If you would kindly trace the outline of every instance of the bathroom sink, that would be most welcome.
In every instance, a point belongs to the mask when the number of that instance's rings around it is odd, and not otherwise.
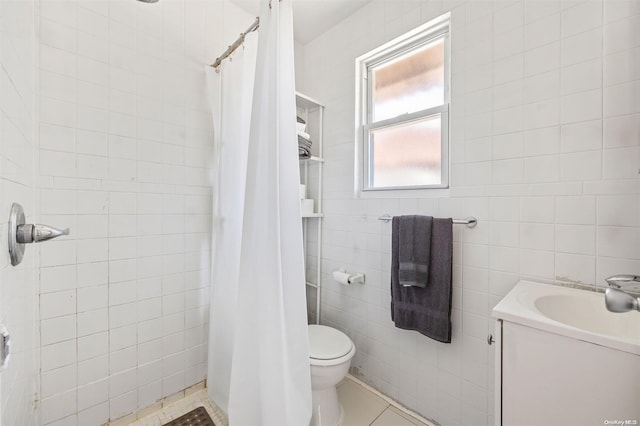
[[[640,315],[636,312],[630,312],[622,314],[609,312],[605,307],[604,296],[600,293],[594,293],[577,289],[576,294],[566,295],[553,295],[541,296],[535,300],[535,307],[544,315],[552,320],[587,331],[602,334],[622,337],[631,339],[640,337]]]
[[[600,345],[606,346],[640,355],[640,312],[610,313],[606,308],[603,293],[525,281],[520,281],[496,306],[493,310],[494,317]]]

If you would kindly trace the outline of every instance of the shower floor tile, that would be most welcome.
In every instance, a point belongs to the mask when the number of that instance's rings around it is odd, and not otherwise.
[[[223,426],[227,424],[226,416],[213,404],[209,401],[206,389],[202,389],[172,403],[168,404],[157,411],[145,416],[134,422],[129,424],[129,426],[161,426],[174,420],[199,407],[204,407],[216,426]]]
[[[192,410],[176,419],[172,420],[162,426],[216,426],[211,419],[204,407],[197,407],[196,409]]]

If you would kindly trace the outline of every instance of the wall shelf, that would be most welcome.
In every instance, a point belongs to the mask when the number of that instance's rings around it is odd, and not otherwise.
[[[303,215],[301,216],[304,218],[322,218],[325,216],[321,213],[313,213],[315,214]]]
[[[320,108],[324,108],[324,105],[318,101],[300,92],[296,91],[296,104],[298,108],[309,110],[314,110]]]
[[[319,286],[318,284],[307,281],[306,284],[307,286],[315,288],[318,288]]]
[[[302,162],[320,163],[324,163],[324,159],[320,157],[314,156],[309,157],[311,158],[303,159],[298,159]]]
[[[322,208],[322,184],[324,160],[323,155],[323,120],[324,106],[309,96],[296,92],[296,103],[297,115],[304,119],[307,125],[306,131],[311,137],[312,144],[311,149],[311,157],[307,159],[299,159],[301,182],[307,186],[307,197],[315,200],[315,213],[302,215],[303,221],[303,227],[305,258],[305,284],[307,288],[307,304],[308,322],[319,324],[320,320],[321,280],[322,220],[324,216]]]

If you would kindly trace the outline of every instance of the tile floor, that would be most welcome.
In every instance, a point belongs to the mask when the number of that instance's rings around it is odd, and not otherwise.
[[[352,379],[348,375],[338,387],[339,398],[344,410],[343,420],[340,426],[434,426],[433,424],[423,422],[412,416]],[[146,411],[145,416],[137,416],[138,420],[132,421],[116,421],[111,425],[148,426],[160,426],[178,417],[199,406],[204,406],[216,424],[222,426],[227,424],[227,420],[223,413],[207,399],[206,389],[193,389],[195,391],[178,400],[166,402],[154,412]]]
[[[338,395],[344,411],[343,416],[343,420],[341,426],[433,426],[433,424],[425,423],[406,413],[386,400],[377,395],[355,381],[348,377],[338,385]]]

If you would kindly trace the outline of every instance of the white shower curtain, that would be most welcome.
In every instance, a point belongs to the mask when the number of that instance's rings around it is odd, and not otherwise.
[[[258,35],[254,33],[246,37],[244,46],[236,51],[232,61],[223,62],[220,73],[216,73],[213,68],[207,67],[209,95],[214,119],[214,146],[215,170],[213,182],[213,243],[212,276],[213,284],[210,313],[208,367],[208,396],[227,413],[228,406],[237,293],[237,284],[240,267],[240,242],[242,238],[242,230],[249,137]]]
[[[302,235],[298,185],[300,180],[297,149],[291,0],[262,0],[262,5],[252,97],[245,94],[251,85],[246,76],[251,48],[245,47],[241,65],[237,59],[223,64],[221,105],[218,114],[221,122],[218,203],[214,215],[215,238],[213,298],[211,308],[209,375],[210,397],[228,411],[231,426],[299,426],[308,424],[311,416],[311,392],[306,313]],[[227,70],[235,78],[245,77],[231,85],[227,84]],[[240,144],[237,150],[226,147],[231,143]],[[228,97],[239,97],[235,105]],[[235,107],[227,110],[229,101]],[[246,115],[250,109],[250,124]]]

